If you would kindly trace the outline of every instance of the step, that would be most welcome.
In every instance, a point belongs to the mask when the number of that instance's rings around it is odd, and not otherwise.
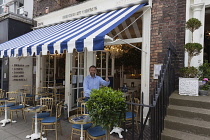
[[[169,105],[167,111],[167,115],[171,116],[180,117],[192,119],[198,120],[209,121],[210,123],[210,110],[208,109],[197,108],[195,107],[179,106],[173,105]]]
[[[210,136],[210,122],[198,120],[183,118],[172,116],[168,116],[170,115],[166,116],[165,121],[165,128],[187,132],[200,135],[206,136]]]
[[[210,140],[210,137],[208,137],[197,135],[190,133],[180,131],[169,129],[164,129],[164,130],[161,136],[161,140]]]
[[[206,109],[210,109],[210,96],[194,96],[180,95],[179,96],[178,91],[175,91],[170,97],[170,102],[169,100],[170,105],[186,106],[193,107],[197,107]]]

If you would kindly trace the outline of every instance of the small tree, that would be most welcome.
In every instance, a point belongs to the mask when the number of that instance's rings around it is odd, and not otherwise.
[[[94,125],[100,125],[103,129],[107,130],[107,139],[111,138],[110,137],[109,132],[110,134],[110,129],[114,126],[120,126],[121,124],[124,120],[124,114],[126,111],[126,107],[125,98],[123,97],[123,93],[120,91],[114,90],[111,88],[107,87],[103,87],[97,90],[95,89],[94,88],[91,92],[90,98],[86,103],[89,114]]]
[[[193,35],[194,31],[200,28],[201,27],[201,23],[198,19],[194,18],[190,18],[186,23],[186,29],[189,29],[191,31],[192,35],[192,43],[188,43],[184,45],[185,50],[188,52],[188,68],[190,68],[191,61],[194,56],[196,56],[201,53],[202,47],[203,46],[199,43],[194,43],[193,39]]]

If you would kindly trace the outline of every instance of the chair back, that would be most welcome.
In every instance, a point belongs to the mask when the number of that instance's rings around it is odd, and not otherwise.
[[[1,88],[0,91],[0,98],[4,98],[4,92]]]
[[[40,105],[46,105],[47,106],[45,110],[44,111],[50,112],[50,115],[52,115],[53,102],[53,98],[46,97],[44,98],[40,98]]]
[[[57,121],[61,116],[62,109],[63,105],[63,101],[59,102],[56,106],[56,116],[57,120],[56,118]]]
[[[18,92],[16,91],[9,91],[11,92],[6,92],[6,98],[10,99],[6,102],[14,102],[16,104],[19,100],[18,96]]]
[[[38,87],[38,94],[42,97],[43,97],[47,96],[49,91],[48,92],[48,87]]]
[[[32,94],[32,89],[31,85],[23,85],[23,93],[30,94]]]
[[[136,105],[134,107],[134,111],[137,115],[138,117],[139,113],[139,110],[140,106]],[[138,98],[134,98],[134,103],[139,104],[140,104],[140,100]]]

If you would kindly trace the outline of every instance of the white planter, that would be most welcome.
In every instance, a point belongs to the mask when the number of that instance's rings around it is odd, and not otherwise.
[[[199,90],[199,85],[198,78],[185,78],[179,77],[179,94],[182,95],[197,96],[198,96]]]

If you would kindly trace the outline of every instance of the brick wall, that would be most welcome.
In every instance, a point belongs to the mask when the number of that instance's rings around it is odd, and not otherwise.
[[[175,48],[177,53],[177,65],[175,73],[176,73],[176,85],[178,85],[179,68],[184,66],[184,50],[183,46],[185,42],[185,29],[186,7],[186,1],[182,0],[153,0],[152,14],[151,21],[151,55],[150,76],[150,92],[153,92],[154,88],[156,85],[156,80],[153,79],[154,68],[154,64],[156,64],[163,63],[163,59],[166,53],[167,49],[169,45],[169,41],[171,41]]]
[[[33,16],[35,17],[46,14],[45,11],[46,7],[49,7],[49,12],[56,11],[60,9],[62,9],[66,7],[68,7],[72,5],[79,4],[80,2],[81,1],[73,0],[34,0],[34,13],[33,11],[34,15]]]

